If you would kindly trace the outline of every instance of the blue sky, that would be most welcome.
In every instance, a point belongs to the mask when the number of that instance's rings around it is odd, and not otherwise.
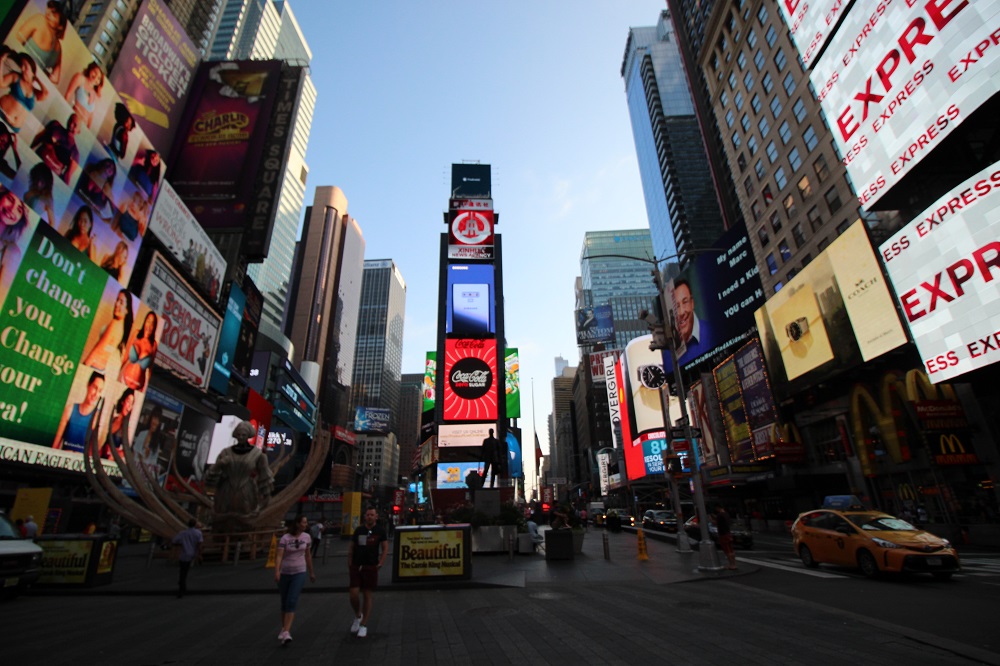
[[[330,2],[326,0],[292,0],[291,5],[313,53],[311,72],[319,93],[308,153],[307,204],[316,186],[337,185],[348,197],[350,214],[362,225],[367,259],[394,258],[407,284],[403,373],[422,372],[425,352],[436,347],[438,255],[452,163],[473,159],[492,165],[494,204],[503,238],[507,342],[521,351],[522,420],[527,445],[533,432],[532,383],[538,435],[545,451],[555,356],[577,363],[574,328],[574,280],[580,271],[579,257],[585,230],[648,228],[620,69],[629,27],[655,25],[664,0],[507,0],[503,2],[437,1]]]

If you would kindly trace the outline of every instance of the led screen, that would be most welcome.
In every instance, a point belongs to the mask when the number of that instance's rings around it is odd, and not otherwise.
[[[446,333],[456,337],[488,337],[495,334],[495,315],[494,266],[486,264],[450,264],[448,271]]]
[[[497,421],[498,413],[497,345],[495,340],[457,340],[447,339],[445,343],[443,414],[445,421]]]
[[[482,463],[478,462],[449,462],[449,463],[437,463],[437,489],[463,489],[468,487],[465,480],[467,475],[473,471],[482,474]]]

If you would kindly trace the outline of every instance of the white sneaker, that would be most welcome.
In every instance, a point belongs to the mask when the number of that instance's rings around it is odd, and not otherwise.
[[[362,625],[360,625],[358,629],[357,636],[359,638],[363,638],[367,636],[367,630],[366,626]]]
[[[287,645],[289,643],[293,640],[291,635],[289,632],[285,632],[285,634],[283,644]]]
[[[357,634],[361,625],[361,617],[356,617],[352,623],[350,630],[352,634]]]
[[[284,642],[285,637],[286,633],[283,629],[279,633],[277,638],[280,642]]]

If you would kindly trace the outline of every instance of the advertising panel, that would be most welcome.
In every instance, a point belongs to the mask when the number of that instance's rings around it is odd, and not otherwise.
[[[762,352],[758,341],[754,340],[743,347],[733,356],[738,376],[748,424],[750,428],[757,428],[774,423],[776,419],[775,406],[764,365]]]
[[[118,90],[136,121],[149,138],[153,146],[162,154],[169,154],[193,76],[199,60],[197,47],[188,36],[186,31],[162,0],[146,0],[139,8],[109,76],[109,82]]]
[[[619,389],[620,403],[626,406],[622,420],[623,441],[628,479],[636,480],[650,474],[662,474],[664,470],[662,453],[668,448],[660,389],[666,382],[660,352],[649,350],[651,334],[633,339],[626,347],[621,359],[621,381],[624,385]]]
[[[1000,89],[1000,49],[997,44],[997,20],[1000,16],[1000,4],[993,2],[896,1],[873,4],[865,2],[855,3],[810,75],[862,206],[868,210],[979,107]]]
[[[370,407],[357,407],[355,412],[354,427],[354,432],[362,433],[388,434],[390,430],[391,420],[391,413],[390,409]]]
[[[701,378],[691,384],[688,392],[689,412],[692,427],[699,429],[702,434],[699,443],[701,459],[708,464],[713,464],[718,450],[712,426],[712,417],[713,411],[708,403],[715,394],[713,375],[706,373],[702,373]],[[718,413],[717,408],[713,413]],[[706,387],[710,387],[707,391]]]
[[[482,475],[483,467],[483,463],[479,462],[448,462],[446,463],[437,463],[437,470],[436,477],[438,489],[463,489],[468,487],[465,480],[467,475],[471,472],[476,472]]]
[[[995,163],[954,188],[879,247],[887,272],[930,381],[938,384],[1000,360],[997,350],[1000,327],[1000,279],[1000,244],[997,240],[1000,229],[1000,163]]]
[[[906,339],[890,294],[865,231],[864,222],[860,220],[849,228],[755,313],[760,338],[772,382],[771,387],[785,398],[808,384],[830,376],[904,344]]]
[[[159,253],[154,253],[141,298],[159,317],[162,325],[161,342],[155,365],[167,369],[186,381],[204,390],[207,385],[213,356],[221,325],[221,318],[198,296],[188,288],[184,280],[165,260]]]
[[[489,429],[496,429],[494,424],[461,424],[457,425],[439,424],[437,434],[437,444],[439,448],[464,447],[481,447],[485,439],[489,437]]]
[[[212,389],[225,395],[228,389],[232,366],[232,360],[238,340],[246,299],[241,289],[233,283],[230,288],[226,311],[216,351],[210,383]]]
[[[287,359],[283,359],[281,367],[276,370],[275,381],[275,391],[272,395],[274,406],[274,415],[302,432],[311,433],[315,425],[317,409],[314,400],[314,393],[306,384],[304,380]]]
[[[523,473],[522,452],[520,440],[521,432],[519,428],[509,428],[506,433],[507,455],[508,453],[507,466],[508,476],[511,478],[523,478]]]
[[[613,452],[608,452],[606,449],[601,452],[597,453],[596,458],[598,470],[600,494],[602,497],[606,497],[610,489],[609,470],[610,459]]]
[[[451,164],[451,198],[492,199],[491,188],[491,167],[487,164],[459,164]]]
[[[254,360],[254,350],[262,313],[264,297],[249,275],[245,275],[242,284],[242,289],[246,300],[238,338],[232,364],[232,370],[239,379],[246,381],[250,380],[251,367]],[[263,389],[253,388],[263,394]]]
[[[405,530],[396,530],[395,537],[399,542],[397,547],[398,553],[397,575],[399,579],[417,579],[446,576],[466,576],[467,546],[462,529]]]
[[[433,410],[435,405],[436,379],[436,352],[427,352],[425,360],[425,369],[422,388],[422,411],[427,412]]]
[[[210,465],[215,463],[219,455],[224,449],[234,445],[236,441],[233,435],[233,431],[243,420],[240,416],[234,415],[223,415],[220,420],[214,427],[206,463]]]
[[[519,358],[517,348],[505,350],[505,382],[506,404],[506,418],[511,419],[521,417],[520,402],[519,379]]]
[[[753,459],[753,452],[749,427],[742,397],[735,359],[731,357],[714,369],[715,384],[721,408],[725,432],[732,461],[747,461]]]
[[[443,416],[445,421],[496,421],[498,417],[497,340],[462,340],[446,339],[445,352],[443,392]]]
[[[613,343],[615,339],[612,309],[610,305],[586,306],[576,310],[576,336],[578,345],[591,345],[601,343]]]
[[[621,411],[619,397],[619,385],[618,378],[619,357],[610,356],[604,357],[604,381],[607,391],[612,440],[614,447],[619,448],[623,446],[621,436]]]
[[[184,405],[165,393],[149,388],[138,421],[133,450],[137,460],[150,473],[150,477],[158,480],[161,486],[165,481],[176,447],[181,418],[184,411]]]
[[[182,490],[177,481],[179,477],[197,489],[203,488],[203,481],[216,423],[214,419],[193,409],[185,408],[182,413],[178,430],[177,444],[173,459],[173,463],[169,470],[166,488],[170,490]]]
[[[841,18],[850,0],[777,0],[782,17],[789,29],[792,39],[806,68],[810,68],[831,35],[837,23]]]
[[[150,218],[149,229],[163,244],[168,251],[185,267],[188,277],[201,287],[213,302],[217,302],[221,283],[226,273],[227,264],[222,255],[170,184],[164,180]]]
[[[484,208],[451,210],[449,214],[449,237],[448,258],[463,260],[492,260],[494,256],[494,216],[491,205],[489,210]]]
[[[255,428],[256,434],[256,438],[254,445],[262,450],[265,450],[269,431],[271,427],[273,414],[276,408],[260,394],[250,389],[247,394],[246,405],[250,413],[249,423]]]
[[[605,365],[604,360],[609,357],[615,360],[620,356],[622,350],[616,349],[590,353],[589,357],[591,377],[591,381],[595,383],[605,383]]]
[[[453,264],[448,266],[446,333],[458,337],[488,337],[495,334],[495,305],[494,266],[486,264]]]
[[[88,539],[70,540],[45,539],[37,543],[43,550],[40,575],[38,581],[42,584],[74,584],[81,585],[85,583],[94,545],[97,541]]]

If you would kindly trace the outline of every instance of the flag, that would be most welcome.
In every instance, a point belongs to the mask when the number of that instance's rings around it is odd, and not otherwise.
[[[537,431],[534,435],[535,450],[536,470],[536,477],[537,477],[540,467],[541,460],[542,456],[542,452],[538,438]]]

